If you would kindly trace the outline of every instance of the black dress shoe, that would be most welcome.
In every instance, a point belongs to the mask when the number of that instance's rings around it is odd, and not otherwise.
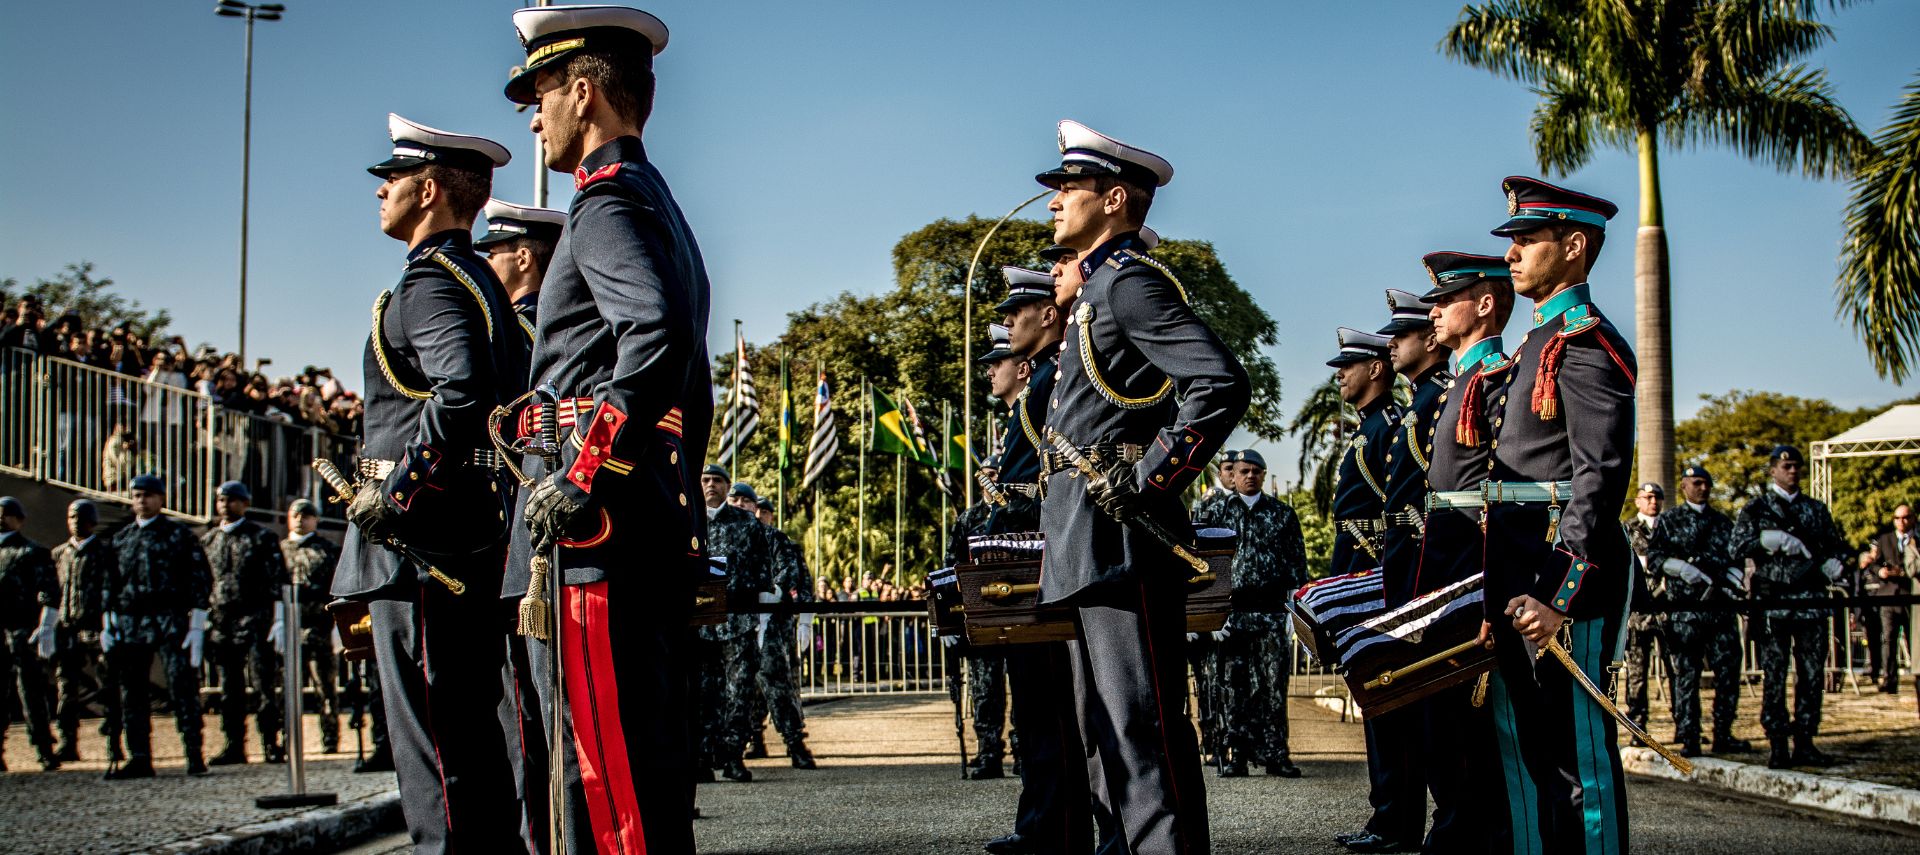
[[[1417,846],[1390,839],[1368,832],[1363,837],[1343,842],[1349,851],[1359,853],[1383,853],[1400,852],[1417,850]]]
[[[1715,734],[1712,744],[1712,753],[1717,754],[1744,752],[1753,750],[1753,746],[1750,741],[1734,737],[1729,733]]]
[[[1795,738],[1791,759],[1794,765],[1802,766],[1823,767],[1835,765],[1838,761],[1833,757],[1815,748],[1810,739]]]
[[[1333,839],[1338,843],[1344,845],[1352,841],[1371,836],[1371,832],[1364,830],[1348,832],[1335,835]]]
[[[355,765],[353,769],[354,773],[365,773],[390,772],[394,771],[393,759],[389,752],[381,751],[370,755]]]
[[[1234,759],[1217,767],[1217,775],[1222,778],[1239,777],[1247,777],[1248,769],[1244,760]]]
[[[1285,778],[1296,779],[1302,777],[1302,772],[1297,766],[1286,760],[1266,764],[1265,771],[1267,775]]]
[[[111,781],[126,780],[155,777],[155,771],[149,758],[135,758],[135,759],[108,772],[103,776],[103,780]]]
[[[1002,762],[995,760],[984,764],[978,768],[971,771],[968,776],[970,780],[982,780],[1001,779],[1006,777]]]
[[[990,841],[983,846],[986,851],[995,855],[1028,855],[1040,852],[1038,848],[1018,833],[1013,833]]]
[[[817,764],[809,749],[800,741],[787,743],[786,750],[793,768],[803,770],[812,770],[817,768]]]
[[[721,768],[721,775],[729,780],[741,783],[752,782],[753,776],[740,760],[732,760],[725,763]]]

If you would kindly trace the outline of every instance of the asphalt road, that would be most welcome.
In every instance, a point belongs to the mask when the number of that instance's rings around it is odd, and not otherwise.
[[[810,772],[793,771],[780,757],[754,762],[754,783],[702,785],[698,799],[704,817],[695,824],[702,852],[711,855],[877,855],[978,852],[981,842],[1009,831],[1018,781],[959,781],[950,709],[941,698],[856,699],[809,707],[809,729],[822,769]],[[1306,776],[1296,781],[1262,777],[1208,780],[1209,809],[1216,855],[1345,852],[1330,837],[1364,822],[1366,779],[1359,727],[1312,705],[1295,702],[1292,712],[1294,749]],[[1730,796],[1697,785],[1633,778],[1628,786],[1634,852],[1763,855],[1767,853],[1863,853],[1920,851],[1920,833]],[[390,835],[345,851],[358,855],[406,852],[405,835]]]

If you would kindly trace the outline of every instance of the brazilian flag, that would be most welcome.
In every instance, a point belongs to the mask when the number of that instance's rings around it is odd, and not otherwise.
[[[919,459],[911,428],[907,423],[903,412],[894,401],[877,388],[872,388],[871,393],[874,425],[872,447],[874,451],[906,455],[915,459]]]

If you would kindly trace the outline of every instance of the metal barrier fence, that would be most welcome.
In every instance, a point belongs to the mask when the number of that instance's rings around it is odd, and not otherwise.
[[[933,634],[930,618],[926,614],[896,613],[845,613],[815,615],[813,643],[798,649],[799,667],[796,678],[801,695],[818,696],[930,694],[946,692],[947,665],[943,646]]]
[[[307,467],[313,456],[325,456],[347,466],[358,445],[357,440],[280,420],[226,410],[195,390],[152,382],[68,360],[12,349],[0,352],[0,470],[31,477],[100,498],[123,499],[134,475],[151,472],[167,479],[166,511],[195,520],[212,519],[215,488],[226,479],[247,482],[261,511],[280,515],[294,498],[323,499],[324,488]],[[323,515],[339,519],[338,505],[323,504]]]

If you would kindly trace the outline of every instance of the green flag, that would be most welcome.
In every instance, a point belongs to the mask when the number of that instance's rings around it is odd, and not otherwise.
[[[949,412],[947,418],[947,441],[945,457],[945,467],[952,469],[964,469],[969,453],[965,440],[964,421],[962,414],[955,412]]]
[[[872,446],[873,451],[907,455],[918,459],[910,428],[905,421],[904,414],[894,401],[877,388],[870,388],[874,423]]]
[[[778,467],[783,473],[790,465],[790,459],[794,417],[792,405],[792,391],[786,355],[783,350],[781,358],[781,405],[779,419],[778,444]]]

